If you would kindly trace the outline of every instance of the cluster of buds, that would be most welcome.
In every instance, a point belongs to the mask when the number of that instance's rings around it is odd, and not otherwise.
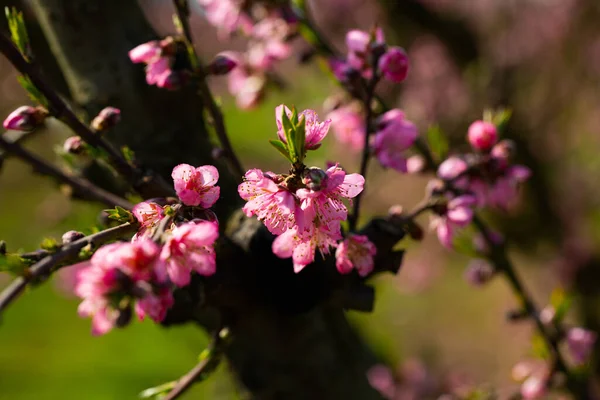
[[[444,246],[451,248],[456,229],[467,225],[472,221],[474,207],[494,207],[504,210],[508,209],[518,200],[518,191],[520,184],[529,178],[530,170],[524,166],[511,164],[514,146],[509,140],[498,141],[498,135],[496,126],[490,122],[476,121],[469,127],[468,138],[475,152],[467,154],[451,156],[441,163],[438,169],[437,174],[439,181],[432,181],[428,190],[435,195],[442,195],[447,201],[434,209],[439,216],[434,219],[433,225],[437,230],[440,241]]]
[[[44,108],[40,106],[35,107],[27,106],[21,106],[7,116],[3,123],[4,128],[8,130],[13,130],[27,132],[31,131],[43,124],[45,120],[49,115],[48,111]]]
[[[147,201],[137,204],[132,212],[139,224],[139,229],[130,242],[113,243],[100,248],[79,272],[75,292],[84,299],[79,308],[80,315],[92,317],[92,333],[104,334],[114,327],[122,327],[130,321],[132,306],[141,320],[146,316],[157,322],[162,321],[173,302],[172,291],[174,286],[183,287],[190,283],[192,271],[204,276],[210,276],[216,272],[216,257],[214,245],[219,235],[219,225],[210,209],[217,200],[220,192],[217,182],[218,173],[215,167],[209,165],[195,168],[185,163],[174,168],[173,173],[174,185],[181,204],[176,205]],[[78,232],[69,232],[62,238],[65,242],[76,240]]]
[[[175,62],[183,57],[178,57],[179,52],[185,51],[184,47],[171,36],[159,41],[155,40],[140,45],[136,47],[129,52],[129,57],[133,63],[142,63],[146,64],[146,80],[148,84],[167,89],[177,89],[188,79],[190,71],[185,66],[181,67]]]
[[[366,79],[370,79],[374,73],[380,73],[383,77],[392,82],[397,83],[404,81],[407,76],[409,67],[408,56],[403,48],[395,46],[387,46],[382,28],[375,28],[371,33],[358,30],[352,30],[347,33],[346,38],[346,44],[348,52],[345,60],[333,59],[330,60],[330,65],[337,78],[342,82],[351,85],[360,77]]]
[[[314,261],[316,249],[325,257],[342,239],[341,222],[347,219],[348,211],[343,199],[351,200],[363,190],[364,178],[358,174],[348,174],[336,164],[324,170],[315,167],[309,168],[305,166],[304,161],[307,151],[317,149],[328,132],[330,121],[319,122],[315,111],[308,110],[298,113],[282,105],[276,108],[276,117],[279,140],[272,140],[271,144],[291,162],[292,166],[290,175],[262,171],[258,169],[248,171],[238,189],[240,196],[247,202],[243,209],[247,216],[257,216],[265,225],[267,229],[277,237],[273,243],[273,253],[282,258],[292,258],[295,272],[299,272],[306,266]],[[371,272],[375,248],[366,238],[359,235],[350,237],[337,250],[337,265],[340,273],[349,273],[354,267],[362,276]]]

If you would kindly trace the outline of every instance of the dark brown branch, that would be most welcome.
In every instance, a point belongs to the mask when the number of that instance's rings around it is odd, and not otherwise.
[[[112,165],[141,195],[152,197],[160,197],[172,195],[172,190],[162,179],[153,179],[154,187],[149,187],[143,179],[143,174],[126,161],[124,157],[109,143],[101,136],[96,134],[85,124],[80,120],[55,91],[40,75],[35,67],[27,61],[9,39],[4,35],[0,35],[0,51],[13,65],[19,72],[29,77],[31,81],[47,100],[49,105],[51,114],[60,119],[88,144],[103,150],[107,153]]]
[[[205,350],[206,354],[198,364],[184,376],[178,380],[175,386],[164,398],[164,400],[173,400],[180,397],[183,394],[196,382],[202,379],[202,374],[210,372],[219,364],[223,351],[223,346],[226,335],[226,328],[218,330]]]
[[[29,283],[36,279],[51,273],[53,268],[60,263],[75,259],[82,248],[89,245],[96,246],[120,237],[127,233],[134,231],[137,227],[137,224],[129,223],[124,224],[111,228],[102,231],[85,237],[68,244],[64,245],[56,252],[44,258],[26,270],[26,273],[22,276],[17,278],[6,288],[0,294],[0,313],[20,295]]]
[[[0,145],[5,151],[13,154],[29,164],[39,173],[52,177],[63,183],[67,184],[73,188],[77,193],[89,198],[99,201],[112,208],[117,205],[126,209],[132,209],[133,205],[128,201],[101,188],[82,178],[70,175],[42,159],[25,149],[17,143],[9,141],[0,135]]]
[[[36,129],[28,132],[16,131],[7,131],[3,133],[0,133],[4,139],[10,142],[15,143],[20,143],[24,141],[37,134],[40,130]],[[11,153],[4,150],[0,148],[0,169],[2,166],[4,161],[9,157],[10,157]]]
[[[208,85],[205,69],[194,48],[192,35],[189,23],[189,12],[187,0],[173,0],[177,15],[181,25],[190,56],[193,57],[192,64],[195,64],[195,72],[198,77],[197,81],[199,93],[204,105],[212,119],[213,125],[217,136],[224,152],[223,155],[228,160],[233,173],[239,182],[244,174],[244,170],[230,142],[222,113],[212,94]]]

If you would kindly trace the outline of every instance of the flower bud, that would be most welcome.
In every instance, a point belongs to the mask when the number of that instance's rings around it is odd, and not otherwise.
[[[494,160],[499,163],[502,168],[508,166],[516,151],[516,146],[514,142],[510,140],[502,140],[495,145],[491,150],[491,155]]]
[[[588,359],[593,349],[597,336],[595,332],[579,327],[569,329],[566,336],[567,346],[571,355],[576,363],[580,365],[585,363]]]
[[[211,151],[211,155],[213,159],[218,160],[222,158],[225,154],[226,153],[225,150],[219,147],[214,147]]]
[[[399,83],[405,80],[407,76],[409,68],[409,61],[406,52],[401,47],[391,47],[380,57],[378,65],[380,70],[385,78],[394,83]]]
[[[234,56],[232,52],[221,52],[215,56],[215,57],[207,67],[208,73],[214,75],[224,75],[228,73],[239,65],[239,61],[237,57]]]
[[[521,395],[524,400],[530,400],[541,399],[545,395],[547,388],[547,381],[548,377],[547,374],[536,374],[527,378],[523,383],[521,387]]]
[[[496,126],[489,122],[478,120],[471,124],[468,130],[468,141],[475,150],[484,151],[490,150],[496,143],[498,138],[498,134]]]
[[[4,120],[3,125],[5,129],[12,130],[23,131],[27,132],[32,130],[43,123],[43,122],[48,115],[48,111],[41,107],[21,106],[15,110]]]
[[[86,236],[82,233],[74,230],[72,230],[63,234],[62,239],[62,243],[64,244],[68,244],[73,242]]]
[[[113,127],[120,122],[121,116],[120,117],[121,112],[119,109],[112,107],[106,107],[92,120],[91,126],[95,131],[99,132],[104,131]]]
[[[79,136],[73,136],[66,139],[63,145],[63,149],[66,153],[78,155],[85,153],[85,148],[84,144],[82,140]]]
[[[328,178],[326,172],[316,167],[313,167],[306,170],[303,175],[302,182],[306,185],[308,189],[315,191],[319,191],[325,185]]]
[[[495,271],[493,267],[488,263],[484,260],[480,259],[476,259],[471,261],[466,270],[464,276],[466,281],[470,284],[474,286],[479,287],[489,282],[494,275]]]

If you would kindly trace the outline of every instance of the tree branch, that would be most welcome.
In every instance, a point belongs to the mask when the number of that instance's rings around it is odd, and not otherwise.
[[[128,201],[93,184],[87,180],[79,177],[69,175],[58,168],[54,166],[25,149],[16,142],[12,142],[7,140],[0,134],[0,145],[5,151],[13,154],[29,164],[39,173],[52,177],[63,183],[70,185],[77,193],[101,202],[111,208],[117,205],[126,209],[132,209],[133,205]]]
[[[78,255],[81,249],[88,245],[96,246],[120,237],[125,234],[137,229],[137,223],[124,223],[124,224],[104,230],[100,232],[90,235],[63,246],[56,252],[45,257],[41,260],[27,269],[24,275],[15,279],[11,284],[0,293],[0,314],[22,293],[28,284],[34,280],[50,273],[57,264],[73,259]]]
[[[228,136],[222,113],[213,96],[207,83],[207,78],[204,66],[196,52],[193,44],[193,40],[189,23],[189,10],[187,0],[173,0],[177,16],[181,24],[183,33],[191,60],[195,68],[195,73],[198,77],[197,81],[199,93],[203,103],[212,119],[215,132],[220,142],[224,152],[224,156],[229,162],[236,179],[239,181],[244,174],[244,170],[232,146]]]
[[[202,380],[202,375],[211,372],[218,366],[223,352],[223,348],[227,333],[227,328],[217,330],[208,346],[204,351],[205,355],[197,365],[185,375],[178,380],[174,387],[164,398],[164,400],[173,400],[178,398],[188,390],[195,383]]]
[[[31,81],[47,100],[53,116],[60,119],[87,143],[105,151],[116,170],[142,195],[152,197],[165,197],[173,194],[172,189],[161,179],[155,177],[150,181],[154,184],[150,188],[148,182],[144,181],[144,174],[129,164],[119,152],[101,136],[96,134],[85,124],[80,120],[54,90],[40,75],[34,66],[27,61],[6,35],[0,35],[0,51],[13,65],[19,72],[29,77]]]

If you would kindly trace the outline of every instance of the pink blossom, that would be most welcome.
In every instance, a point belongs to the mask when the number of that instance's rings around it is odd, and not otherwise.
[[[249,64],[258,69],[262,70],[266,70],[271,68],[275,62],[288,58],[291,53],[291,46],[285,41],[290,33],[290,26],[282,18],[271,18],[269,17],[262,20],[254,26],[251,35],[251,40],[248,51],[248,58]]]
[[[164,280],[168,277],[176,286],[182,287],[189,284],[192,270],[204,276],[209,276],[215,273],[216,269],[216,257],[213,246],[219,235],[218,230],[218,226],[215,222],[202,221],[197,223],[187,223],[179,226],[174,229],[162,249],[157,267],[157,271],[160,280]]]
[[[568,349],[576,364],[580,365],[587,362],[592,351],[597,338],[596,333],[580,327],[576,327],[569,329],[566,335],[566,341]]]
[[[548,381],[548,377],[546,373],[536,374],[530,376],[525,380],[521,386],[521,395],[524,400],[532,400],[541,399],[546,394]]]
[[[448,201],[446,213],[434,218],[431,223],[431,227],[436,229],[439,241],[446,248],[452,248],[452,244],[456,229],[463,227],[469,224],[473,217],[473,212],[472,208],[476,203],[477,201],[475,197],[470,195],[463,195]]]
[[[239,108],[246,110],[255,107],[259,102],[262,96],[266,81],[265,77],[261,74],[255,73],[249,70],[247,66],[239,66],[233,69],[228,75],[228,89],[231,94],[236,97],[236,103]]]
[[[30,106],[21,106],[7,116],[3,123],[4,128],[9,130],[26,131],[31,131],[43,121],[47,114],[48,113]]]
[[[364,147],[365,135],[365,123],[363,118],[359,112],[348,106],[343,106],[332,111],[326,116],[331,122],[331,126],[337,140],[341,143],[349,146],[349,150],[355,151],[359,151]]]
[[[174,85],[173,78],[172,76],[173,72],[171,69],[171,62],[170,58],[164,57],[155,60],[148,64],[146,68],[146,82],[150,85],[155,85],[159,87],[166,88],[172,88]]]
[[[214,26],[218,28],[222,37],[230,34],[237,29],[241,29],[245,32],[249,32],[252,27],[252,22],[249,16],[242,11],[242,1],[236,0],[198,0],[198,2],[203,9],[205,18]]]
[[[503,176],[499,177],[494,183],[489,186],[486,194],[485,201],[491,206],[495,206],[505,210],[510,208],[514,204],[518,197],[518,192],[519,186],[529,178],[532,172],[526,166],[516,165],[507,168],[504,172]]]
[[[306,266],[314,262],[315,252],[318,249],[323,257],[330,252],[330,247],[334,247],[341,236],[339,224],[336,226],[322,226],[311,231],[299,231],[298,228],[292,228],[277,237],[272,244],[272,250],[275,255],[281,258],[287,258],[292,257],[295,272],[298,273]]]
[[[220,194],[220,190],[219,186],[215,186],[219,178],[218,170],[213,166],[209,165],[201,166],[196,168],[187,164],[180,164],[173,169],[172,173],[172,177],[174,181],[174,187],[177,194],[180,199],[185,205],[192,206],[200,206],[204,208],[210,208],[218,199]]]
[[[495,125],[489,122],[478,120],[471,124],[468,130],[468,141],[475,150],[484,151],[488,151],[496,144],[498,137],[497,129]]]
[[[332,231],[338,231],[331,228],[338,226],[340,221],[346,220],[348,211],[342,199],[351,199],[357,196],[363,190],[365,179],[359,174],[347,174],[336,165],[325,171],[327,177],[320,186],[319,190],[303,189],[298,189],[295,194],[301,201],[301,206],[305,222],[304,229],[312,233],[326,226]],[[302,224],[297,221],[298,225]]]
[[[380,163],[385,167],[394,169],[401,172],[407,172],[407,164],[406,157],[403,152],[414,144],[418,134],[416,127],[413,123],[405,119],[404,113],[397,109],[392,109],[381,116],[379,128],[374,137],[372,145],[375,154]]]
[[[116,323],[121,310],[114,309],[115,300],[134,294],[127,292],[136,285],[148,286],[150,281],[155,280],[155,263],[159,253],[159,248],[155,243],[149,240],[141,240],[134,243],[114,243],[102,247],[93,255],[90,261],[82,263],[83,267],[77,274],[77,282],[75,288],[75,294],[84,299],[78,309],[80,316],[92,316],[92,334],[99,335],[108,332]]]
[[[163,286],[157,290],[157,293],[152,292],[137,301],[135,306],[135,310],[139,320],[143,320],[146,315],[155,322],[163,321],[166,316],[168,309],[170,309],[174,303],[174,299],[172,293],[168,288]]]
[[[310,150],[314,150],[320,147],[322,141],[327,135],[331,121],[329,119],[322,122],[319,122],[317,113],[313,110],[307,109],[298,114],[298,118],[304,117],[305,123],[306,139],[305,137],[306,149]],[[287,144],[287,142],[281,118],[282,116],[282,110],[285,108],[286,113],[290,119],[293,112],[286,106],[282,104],[275,108],[276,120],[278,129],[277,133],[280,140]]]
[[[143,237],[153,229],[160,221],[164,216],[164,211],[162,207],[156,203],[150,201],[146,201],[136,204],[132,210],[132,213],[140,224],[140,228],[132,240],[135,241]]]
[[[367,372],[367,378],[370,385],[381,394],[381,396],[387,399],[393,400],[395,397],[397,389],[395,380],[392,371],[386,366],[382,364],[378,364],[371,367]]]
[[[162,50],[160,42],[155,40],[145,43],[139,45],[133,49],[129,51],[129,56],[130,60],[134,63],[143,63],[148,64],[156,60],[161,56]]]
[[[346,45],[349,51],[355,53],[366,53],[370,40],[370,35],[366,32],[358,30],[352,30],[346,33]]]
[[[379,67],[384,77],[390,81],[397,83],[399,83],[405,80],[408,73],[409,65],[408,57],[404,49],[397,47],[390,47],[383,56],[379,59]]]
[[[373,270],[374,264],[374,257],[377,251],[375,245],[369,241],[368,237],[364,235],[360,235],[350,234],[347,238],[338,245],[336,252],[336,267],[340,273],[345,274],[350,273],[353,268],[363,277],[368,275]]]
[[[263,222],[270,232],[277,235],[283,233],[294,225],[295,221],[294,213],[296,208],[294,196],[286,189],[276,184],[271,177],[275,175],[270,172],[264,173],[258,169],[251,169],[244,175],[244,182],[238,186],[238,192],[242,199],[247,201],[243,208],[244,213],[249,217],[255,215],[259,220]]]
[[[440,178],[444,180],[452,180],[456,178],[461,174],[465,172],[468,168],[467,163],[462,159],[458,157],[452,156],[442,162],[438,168],[437,175]]]

